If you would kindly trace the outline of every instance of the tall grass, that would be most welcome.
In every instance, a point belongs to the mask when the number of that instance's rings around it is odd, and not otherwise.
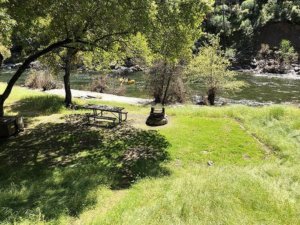
[[[278,172],[281,168],[274,168],[274,166],[268,165],[256,167],[237,167],[233,166],[215,167],[207,167],[194,165],[182,170],[179,174],[168,179],[146,180],[135,186],[122,201],[107,214],[98,216],[89,224],[299,224],[298,205],[299,201],[295,201],[299,193],[299,184],[289,187],[290,182],[285,176],[289,174],[285,169],[277,175],[267,174],[266,172],[275,170]]]
[[[277,105],[268,107],[253,108],[244,106],[206,107],[188,106],[167,107],[166,111],[169,117],[169,125],[157,129],[160,134],[164,135],[171,145],[168,150],[172,160],[164,165],[170,172],[169,176],[141,179],[130,188],[116,191],[101,183],[88,189],[90,180],[99,180],[109,176],[94,163],[88,164],[84,170],[80,170],[80,166],[75,164],[65,168],[44,169],[45,174],[31,171],[30,176],[37,177],[31,186],[26,180],[16,185],[16,177],[29,174],[28,170],[7,169],[1,181],[0,199],[1,210],[6,210],[5,215],[10,215],[10,220],[22,224],[252,224],[300,224],[300,163],[300,111],[298,107]],[[26,99],[30,99],[33,111],[43,111],[51,100],[44,98],[37,100],[31,97],[41,95],[17,87],[9,100],[11,113],[30,111],[29,103],[25,108],[17,108],[13,106],[21,103]],[[123,106],[129,111],[129,119],[135,126],[145,128],[144,121],[148,114],[149,107],[104,102],[93,100],[93,103]],[[2,207],[9,197],[11,204],[22,202],[22,207],[27,210],[28,214],[17,215],[11,207]],[[62,205],[54,205],[66,201],[68,209],[80,209],[80,213],[75,216]],[[53,119],[50,112],[39,118],[42,122]],[[56,143],[72,138],[68,135],[62,135]],[[70,112],[55,109],[51,112],[65,114]],[[85,189],[84,198],[78,198],[80,191]],[[41,198],[36,193],[42,193],[51,199]],[[29,140],[23,140],[20,145],[27,146]],[[207,161],[213,161],[213,166],[208,166]],[[39,205],[42,207],[28,207],[33,204]],[[54,99],[52,105],[60,105]],[[56,213],[56,217],[44,217]],[[84,158],[86,153],[77,155]],[[74,143],[80,142],[80,136]],[[73,150],[72,145],[67,148]],[[4,153],[0,149],[0,156]]]

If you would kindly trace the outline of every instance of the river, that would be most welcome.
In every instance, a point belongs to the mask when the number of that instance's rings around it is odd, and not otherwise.
[[[246,82],[247,86],[240,91],[234,94],[230,93],[225,93],[221,94],[221,98],[231,99],[228,101],[245,104],[258,103],[268,104],[273,103],[291,103],[300,104],[300,75],[263,75],[253,74],[249,72],[241,72],[237,78]],[[73,89],[86,90],[90,90],[90,84],[93,79],[97,78],[100,74],[94,73],[74,72],[71,77],[71,85]],[[145,91],[144,87],[145,81],[143,73],[137,73],[129,76],[136,81],[135,85],[127,86],[126,96],[137,97],[142,97],[146,98],[149,97]],[[12,70],[0,70],[0,82],[7,82],[15,71]],[[193,94],[198,95],[203,95],[203,88],[200,86],[192,86]],[[17,83],[19,85],[23,85],[27,74],[23,74]],[[62,81],[62,75],[58,78]]]

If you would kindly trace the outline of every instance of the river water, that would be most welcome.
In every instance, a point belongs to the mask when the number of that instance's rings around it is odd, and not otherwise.
[[[300,104],[300,75],[280,75],[282,74],[274,75],[260,75],[247,72],[241,72],[237,78],[246,82],[247,86],[239,92],[234,94],[230,93],[224,93],[219,96],[231,100],[228,101],[246,104],[250,103],[291,103]],[[71,85],[73,89],[86,90],[90,90],[90,85],[93,79],[97,78],[100,74],[94,73],[77,72],[72,74],[71,79]],[[133,80],[134,78],[137,84],[133,85],[127,86],[126,96],[139,97],[149,97],[144,89],[145,83],[145,79],[143,73],[137,73],[130,76]],[[7,82],[15,71],[12,70],[0,70],[0,82]],[[204,94],[204,89],[200,86],[193,86],[192,89],[194,95],[198,95],[200,96]],[[17,83],[19,85],[23,85],[27,75],[25,72],[21,77]],[[62,81],[62,75],[58,78]]]

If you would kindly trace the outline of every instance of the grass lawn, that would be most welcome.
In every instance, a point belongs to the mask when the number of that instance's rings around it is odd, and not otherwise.
[[[18,114],[25,116],[27,128],[25,133],[8,141],[0,141],[0,224],[145,224],[300,224],[300,109],[292,106],[278,106],[255,108],[242,106],[216,107],[198,107],[189,105],[166,108],[170,123],[165,127],[155,128],[170,145],[167,149],[169,159],[161,163],[148,176],[138,179],[128,187],[116,186],[111,170],[116,164],[110,164],[108,158],[113,156],[114,150],[122,143],[128,146],[149,143],[144,140],[150,138],[139,133],[133,134],[126,128],[117,129],[91,128],[65,122],[66,116],[85,111],[64,110],[61,98],[22,88],[16,87],[7,103],[6,112],[13,115]],[[150,107],[104,102],[97,100],[75,100],[80,104],[87,102],[120,106],[124,106],[129,113],[129,124],[136,128],[150,130],[144,125]],[[208,166],[207,161],[212,161],[214,166]],[[0,84],[0,93],[3,89],[5,84]],[[129,132],[129,138],[121,139]],[[134,140],[130,139],[131,134],[135,136]]]

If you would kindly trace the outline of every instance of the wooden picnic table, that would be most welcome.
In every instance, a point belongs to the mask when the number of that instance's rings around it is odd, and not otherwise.
[[[111,121],[115,124],[117,120],[118,124],[119,124],[127,120],[127,116],[128,112],[123,112],[124,108],[122,107],[115,107],[103,105],[97,105],[87,104],[89,105],[85,105],[81,108],[92,110],[92,114],[87,114],[88,120],[90,123],[90,118],[93,118],[95,122],[96,120],[97,119],[102,120]]]

